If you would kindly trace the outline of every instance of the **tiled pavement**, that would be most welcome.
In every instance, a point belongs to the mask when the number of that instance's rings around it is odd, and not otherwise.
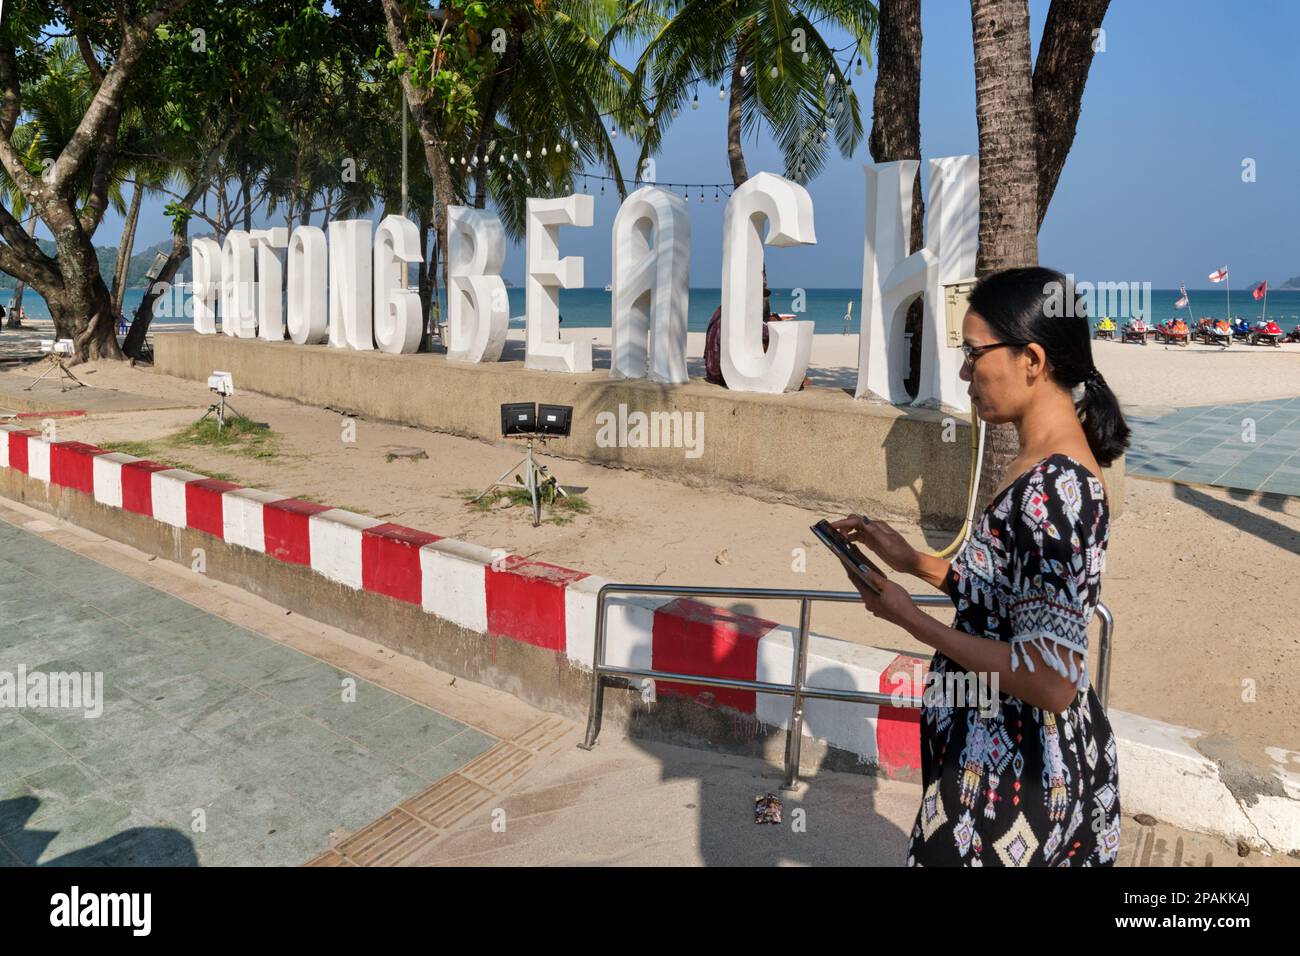
[[[102,716],[86,717],[81,711],[0,707],[0,866],[30,864],[125,865],[300,864],[331,845],[331,833],[356,830],[495,746],[496,738],[205,611],[0,521],[0,681],[19,672],[102,672],[104,684]]]
[[[1227,405],[1193,406],[1161,413],[1126,412],[1126,417],[1134,432],[1127,458],[1129,475],[1157,477],[1188,483],[1224,486],[1250,491],[1300,495],[1300,397],[1270,401]]]

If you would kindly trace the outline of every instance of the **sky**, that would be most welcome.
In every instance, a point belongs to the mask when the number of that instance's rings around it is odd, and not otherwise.
[[[1209,272],[1228,264],[1235,289],[1266,278],[1274,286],[1300,273],[1300,127],[1294,110],[1300,79],[1300,4],[1292,0],[1114,0],[1104,21],[1105,49],[1093,59],[1076,138],[1040,234],[1040,262],[1083,280],[1151,282],[1154,288],[1207,288]],[[866,143],[875,73],[868,65],[854,81],[862,109],[864,140],[849,158],[835,152],[821,175],[807,186],[814,202],[816,246],[767,251],[772,288],[860,286],[866,201],[863,165],[871,161]],[[922,0],[922,159],[978,152],[971,24],[968,0]],[[726,155],[725,103],[702,85],[699,111],[684,110],[668,132],[656,165],[659,182],[724,182],[730,179]],[[610,232],[618,201],[611,183],[597,200],[593,227],[561,229],[562,254],[584,256],[587,287],[603,287],[610,277]],[[709,189],[702,205],[691,191],[692,254],[690,285],[705,288],[720,286],[722,209]],[[138,250],[168,237],[162,200],[145,203],[135,245]],[[749,171],[783,171],[779,153],[763,132],[744,143]],[[1031,26],[1035,54],[1049,0],[1030,0]],[[503,275],[520,285],[524,266],[523,249],[509,249]],[[96,236],[99,243],[116,244],[122,218],[110,212]],[[620,159],[626,171],[635,163],[636,145],[622,141]],[[1254,182],[1242,181],[1245,160],[1254,160]],[[842,47],[847,38],[830,33],[827,39]]]

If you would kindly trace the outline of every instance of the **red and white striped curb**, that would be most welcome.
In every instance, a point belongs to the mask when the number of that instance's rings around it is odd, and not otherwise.
[[[591,670],[598,594],[606,579],[280,494],[247,488],[83,443],[49,441],[38,431],[0,424],[0,464],[49,484],[91,495],[98,504],[145,515],[172,526],[199,531],[231,544],[304,566],[341,585],[409,603],[468,630],[524,642],[563,655],[569,664]],[[1122,804],[1127,812],[1148,812],[1176,826],[1250,839],[1262,846],[1287,851],[1300,849],[1300,754],[1277,751],[1279,793],[1233,795],[1216,764],[1191,746],[1200,732],[1111,710],[1123,771]],[[692,600],[616,595],[607,600],[607,664],[739,679],[786,682],[792,673],[794,629]],[[889,776],[913,776],[920,771],[919,711],[810,699],[805,706],[804,735],[855,754]],[[896,693],[903,699],[919,692],[926,661],[815,634],[810,639],[807,678],[811,686]],[[706,706],[727,706],[775,727],[789,728],[789,698],[751,691],[692,687],[660,681],[655,695],[686,696]]]

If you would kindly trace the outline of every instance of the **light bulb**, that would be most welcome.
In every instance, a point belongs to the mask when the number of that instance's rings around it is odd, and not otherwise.
[[[829,73],[827,77],[827,86],[834,86],[836,82],[835,74]]]
[[[557,154],[561,153],[563,146],[562,142],[557,142],[554,151]]]
[[[579,148],[578,147],[578,141],[575,137],[572,141],[572,147],[575,149]]]
[[[516,164],[519,160],[519,158],[517,152],[513,152],[515,153],[512,153],[512,162],[516,162]]]
[[[859,56],[855,69],[855,74],[860,76],[863,72],[862,60]]]
[[[720,101],[725,99],[725,88],[721,85],[718,92]]]
[[[692,104],[692,110],[698,110],[699,104],[698,93],[694,97]]]
[[[778,67],[774,65],[770,70],[770,75],[772,78],[776,78],[779,72]]]
[[[675,118],[679,115],[679,111],[678,109],[674,107],[671,112],[673,118]]]
[[[532,156],[531,150],[529,147],[526,151],[525,157],[527,160],[531,160]]]
[[[740,76],[743,78],[747,77],[748,73],[748,69],[747,65],[742,64],[740,70]]]
[[[822,137],[823,141],[828,141],[830,137],[830,131],[831,130],[827,129],[823,130]]]
[[[541,155],[542,157],[546,157],[547,153],[547,149],[544,145],[541,150]]]

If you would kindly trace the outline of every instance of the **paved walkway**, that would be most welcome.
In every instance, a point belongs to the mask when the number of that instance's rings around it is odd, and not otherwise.
[[[297,864],[329,845],[331,832],[356,829],[494,745],[496,738],[344,671],[223,619],[0,521],[0,672],[103,674],[102,715],[86,717],[86,710],[0,707],[0,855],[6,863],[223,864]]]
[[[754,795],[779,790],[781,768],[763,761],[625,737],[609,726],[592,752],[577,749],[581,726],[535,709],[508,694],[462,680],[344,632],[287,612],[252,595],[0,498],[0,671],[99,670],[106,680],[102,717],[0,707],[0,865],[149,865],[298,864],[361,866],[405,864],[900,865],[921,796],[917,785],[856,774],[814,772],[786,802],[782,826],[753,824]],[[1300,865],[1300,861],[1251,853],[1244,859],[1224,840],[1124,818],[1120,865]],[[348,678],[356,680],[356,703],[344,703],[342,691]]]
[[[1252,403],[1187,407],[1162,413],[1134,413],[1126,416],[1134,432],[1127,460],[1129,474],[1165,478],[1184,483],[1213,485],[1251,491],[1300,496],[1300,397]]]

